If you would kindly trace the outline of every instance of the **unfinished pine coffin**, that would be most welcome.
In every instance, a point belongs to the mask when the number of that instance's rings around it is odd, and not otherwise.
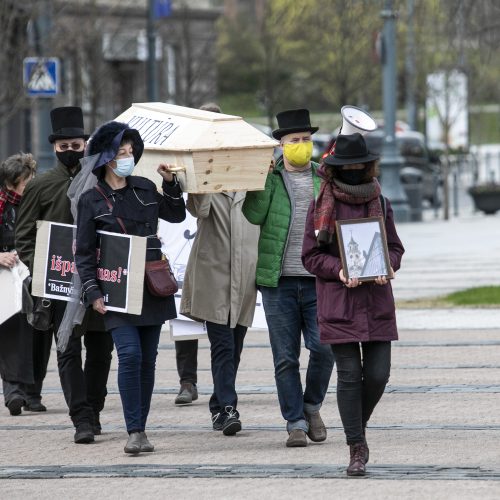
[[[278,143],[246,122],[240,117],[162,103],[135,103],[115,120],[121,121],[138,130],[144,142],[145,151],[134,171],[134,175],[140,175],[152,179],[160,188],[161,178],[156,169],[160,163],[174,164],[180,170],[177,175],[184,191],[194,193],[206,193],[226,191],[263,190],[274,148]]]

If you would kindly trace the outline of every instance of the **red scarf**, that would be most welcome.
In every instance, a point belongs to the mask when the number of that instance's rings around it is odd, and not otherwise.
[[[19,205],[21,198],[21,196],[15,192],[4,187],[0,188],[0,225],[3,221],[3,215],[4,209],[6,204],[9,203],[13,205]]]
[[[364,191],[367,195],[353,194],[347,193],[334,183],[324,179],[321,184],[320,192],[315,204],[314,219],[314,225],[318,246],[329,244],[333,241],[335,230],[336,215],[335,200],[339,200],[344,203],[356,205],[368,204],[368,217],[382,216],[383,214],[380,198],[381,188],[375,177],[371,183],[364,184],[357,186],[352,186],[352,191]]]

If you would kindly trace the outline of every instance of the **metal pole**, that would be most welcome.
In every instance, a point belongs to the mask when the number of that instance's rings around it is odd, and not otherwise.
[[[400,181],[400,170],[403,165],[403,159],[399,153],[396,142],[395,131],[397,93],[396,88],[396,47],[395,24],[396,14],[393,10],[393,0],[385,0],[384,8],[381,12],[381,16],[384,20],[383,39],[383,91],[384,125],[385,135],[381,159],[382,183],[384,194],[390,199],[396,221],[403,222],[409,221],[410,212],[407,198]]]
[[[415,56],[414,16],[414,0],[407,0],[408,17],[407,36],[407,43],[405,64],[406,80],[406,98],[407,120],[412,130],[417,130],[417,123],[418,119],[417,112],[415,85],[415,69],[416,65]]]
[[[39,97],[36,103],[38,127],[38,143],[37,166],[39,172],[45,171],[51,168],[54,164],[55,157],[52,145],[48,141],[48,137],[52,131],[50,116],[50,112],[53,106],[53,100],[49,97]],[[39,57],[48,57],[50,49],[49,41],[52,23],[51,16],[51,0],[44,0],[40,2],[40,9],[36,21],[35,51]]]
[[[156,36],[154,12],[154,0],[148,0],[147,34],[148,46],[147,73],[147,96],[149,102],[157,102],[157,88],[156,65]]]

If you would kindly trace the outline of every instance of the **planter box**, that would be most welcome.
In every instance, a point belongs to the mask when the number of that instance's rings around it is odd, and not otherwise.
[[[162,103],[136,103],[114,120],[127,123],[141,134],[145,147],[144,153],[133,174],[151,178],[160,188],[162,179],[156,171],[160,163],[174,164],[184,170],[177,173],[184,192],[204,193],[231,191],[263,190],[274,149],[278,143],[247,123],[240,117]]]
[[[490,190],[487,189],[487,186],[471,187],[468,192],[472,196],[476,209],[482,211],[486,214],[494,214],[500,210],[500,187],[493,188]]]

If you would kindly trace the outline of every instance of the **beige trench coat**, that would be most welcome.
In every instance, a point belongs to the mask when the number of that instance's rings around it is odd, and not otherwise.
[[[238,324],[249,327],[252,323],[255,309],[256,297],[255,277],[259,231],[259,226],[250,224],[242,214],[242,208],[246,192],[233,193],[199,194],[188,194],[187,209],[197,219],[197,231],[190,254],[184,278],[180,310],[181,314],[199,321],[208,321],[219,324],[228,324],[232,329]]]

